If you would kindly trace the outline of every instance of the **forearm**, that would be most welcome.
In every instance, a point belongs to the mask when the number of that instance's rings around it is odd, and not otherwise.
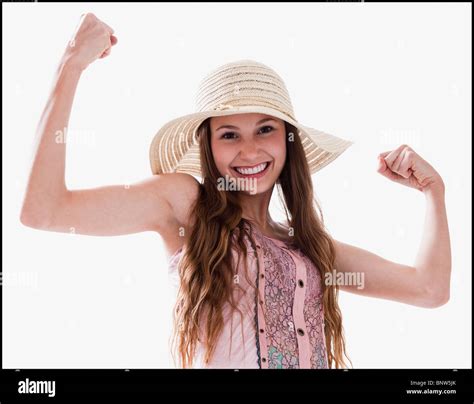
[[[37,128],[32,163],[22,209],[22,219],[37,221],[48,221],[56,203],[67,191],[65,183],[65,167],[67,130],[74,97],[81,74],[81,70],[64,58],[60,62],[54,77],[51,93],[42,114]]]
[[[418,279],[423,289],[429,290],[434,300],[444,302],[449,299],[451,267],[451,253],[450,240],[445,201],[445,194],[444,183],[441,181],[424,192],[426,200],[426,207],[425,220],[422,239],[417,256],[415,266],[418,273]]]

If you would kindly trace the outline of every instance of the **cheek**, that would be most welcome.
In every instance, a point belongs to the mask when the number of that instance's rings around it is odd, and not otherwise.
[[[278,138],[277,137],[273,143],[272,141],[271,148],[271,153],[275,161],[276,168],[283,167],[286,157],[286,150],[285,135],[283,132]]]
[[[222,175],[224,173],[230,164],[234,156],[228,148],[224,147],[220,147],[218,143],[211,143],[211,147],[213,155],[214,160],[217,168]]]

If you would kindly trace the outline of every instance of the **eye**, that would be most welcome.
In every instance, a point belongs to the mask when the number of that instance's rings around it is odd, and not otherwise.
[[[261,130],[266,129],[270,129],[265,133],[268,133],[272,131],[273,130],[275,129],[271,126],[268,125],[263,127],[262,126]]]
[[[229,140],[234,138],[235,132],[224,132],[226,133],[222,134],[220,138]],[[263,127],[259,130],[261,131],[265,129],[264,134],[268,133],[274,130],[275,129],[271,126],[268,125]],[[228,135],[233,135],[230,137],[228,137]]]
[[[233,139],[225,136],[229,135],[235,135],[235,133],[233,132],[226,132],[220,137],[223,139]]]

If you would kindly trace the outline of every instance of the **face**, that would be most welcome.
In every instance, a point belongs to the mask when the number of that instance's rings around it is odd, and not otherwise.
[[[227,176],[237,179],[239,183],[245,182],[254,184],[252,194],[264,192],[272,188],[279,176],[284,166],[286,154],[286,146],[285,142],[286,134],[284,121],[265,114],[249,113],[215,117],[210,119],[211,135],[211,146],[216,166],[223,177]]]

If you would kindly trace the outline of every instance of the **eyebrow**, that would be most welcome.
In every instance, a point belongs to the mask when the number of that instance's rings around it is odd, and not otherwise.
[[[232,129],[236,129],[238,130],[239,128],[235,126],[231,125],[223,125],[216,129],[216,131],[217,131],[224,128]],[[270,121],[275,121],[276,123],[276,120],[272,118],[265,118],[257,122],[255,126],[257,126],[265,122]]]

